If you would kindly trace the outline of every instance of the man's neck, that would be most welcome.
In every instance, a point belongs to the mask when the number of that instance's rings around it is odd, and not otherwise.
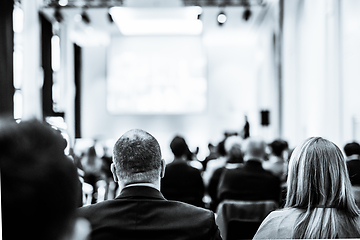
[[[160,184],[148,183],[137,183],[121,184],[120,182],[119,186],[120,184],[120,189],[123,189],[129,187],[142,186],[151,187],[156,189],[160,191]]]

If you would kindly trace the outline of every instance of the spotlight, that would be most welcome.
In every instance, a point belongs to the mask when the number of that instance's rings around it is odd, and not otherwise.
[[[62,13],[60,12],[60,8],[58,7],[57,6],[54,13],[54,17],[57,22],[61,23],[63,20],[64,19]]]
[[[252,14],[251,10],[249,9],[251,8],[246,8],[243,13],[243,19],[246,21],[248,21],[250,18]]]
[[[114,21],[112,16],[109,11],[107,14],[109,22],[111,23],[115,22]]]
[[[87,24],[89,24],[91,22],[90,18],[84,9],[82,13],[81,12],[81,17],[83,21]]]
[[[64,7],[65,6],[68,4],[68,0],[59,0],[58,3],[59,5]]]
[[[222,11],[218,14],[217,19],[218,23],[220,26],[226,22],[227,21],[227,17],[226,14]]]

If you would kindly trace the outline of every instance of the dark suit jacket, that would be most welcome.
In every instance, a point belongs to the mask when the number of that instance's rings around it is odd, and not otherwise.
[[[80,216],[84,217],[90,221],[92,227],[91,240],[127,240],[131,239],[158,240],[182,240],[221,239],[218,227],[215,222],[214,213],[211,211],[180,202],[166,200],[160,192],[154,188],[141,186],[131,186],[123,189],[120,194],[116,199],[106,201],[80,208],[79,211]]]
[[[356,185],[359,186],[360,184],[360,159],[354,159],[346,162],[349,175],[350,179],[352,185]]]
[[[166,199],[179,201],[191,204],[200,207],[204,207],[203,199],[205,191],[205,188],[201,174],[199,170],[189,165],[186,161],[182,160],[175,160],[167,165],[165,171],[165,176],[161,180],[161,191]]]
[[[218,197],[219,201],[228,200],[273,200],[279,203],[280,199],[281,188],[280,183],[280,179],[272,174],[272,173],[263,169],[261,163],[255,160],[248,160],[243,166],[235,169],[225,169],[220,180],[218,191]]]

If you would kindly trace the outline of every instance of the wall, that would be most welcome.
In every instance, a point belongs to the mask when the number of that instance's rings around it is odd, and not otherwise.
[[[359,136],[355,134],[355,117],[359,115],[359,100],[355,96],[359,87],[358,74],[359,55],[358,46],[358,36],[359,25],[354,25],[359,19],[355,9],[359,10],[359,4],[351,0],[342,1],[338,0],[324,0],[320,1],[300,0],[298,1],[285,1],[285,6],[283,59],[284,93],[283,109],[284,135],[294,145],[308,137],[318,135],[332,140],[342,148],[345,143],[356,138],[359,142]]]
[[[176,134],[184,135],[192,151],[199,145],[200,149],[199,158],[204,157],[207,153],[207,145],[209,141],[215,144],[221,140],[225,131],[234,131],[238,132],[242,129],[244,122],[244,115],[248,114],[252,135],[267,134],[269,140],[276,136],[275,128],[276,114],[272,115],[271,124],[265,131],[260,125],[260,109],[270,109],[274,114],[277,106],[273,91],[276,86],[272,71],[271,46],[272,36],[270,31],[259,35],[258,28],[254,26],[254,22],[244,23],[241,18],[242,8],[224,9],[228,15],[228,21],[221,27],[217,26],[216,17],[219,12],[218,8],[205,8],[201,18],[204,24],[204,29],[202,37],[207,59],[208,104],[206,112],[188,115],[111,115],[106,111],[106,78],[107,50],[106,46],[97,46],[83,47],[82,116],[82,132],[84,138],[116,139],[126,131],[132,128],[141,128],[148,131],[158,138],[166,158],[171,158],[169,143]],[[265,37],[265,40],[259,41],[259,37]],[[261,93],[259,89],[263,89]]]
[[[359,96],[360,86],[360,67],[359,69],[360,61],[360,15],[358,14],[360,10],[360,2],[355,0],[345,0],[341,1],[342,19],[341,25],[342,27],[342,49],[343,47],[342,55],[343,61],[342,65],[343,69],[342,71],[343,81],[343,105],[344,107],[342,117],[344,137],[344,143],[352,141],[356,141],[360,142],[360,100]]]

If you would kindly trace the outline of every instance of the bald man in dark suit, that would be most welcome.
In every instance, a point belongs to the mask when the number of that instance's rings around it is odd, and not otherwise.
[[[139,240],[144,239],[148,240],[153,239],[162,240],[176,239],[180,240],[221,239],[220,233],[215,221],[214,213],[208,210],[177,201],[169,201],[164,198],[160,191],[160,179],[164,176],[165,168],[165,162],[161,157],[160,147],[156,139],[152,135],[142,130],[134,129],[127,132],[119,138],[114,147],[114,157],[111,169],[114,178],[119,184],[121,191],[119,196],[115,199],[80,208],[78,213],[89,220],[92,226],[91,240],[113,240],[117,239],[126,240],[135,239]]]

